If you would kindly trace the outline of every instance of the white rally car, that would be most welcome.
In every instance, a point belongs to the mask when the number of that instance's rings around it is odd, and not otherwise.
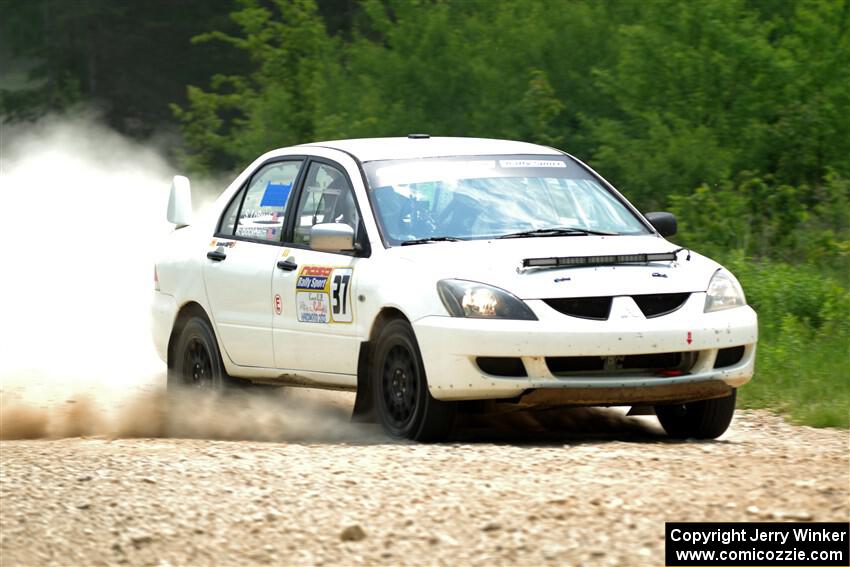
[[[668,213],[641,213],[587,165],[559,150],[521,142],[412,135],[407,138],[349,140],[315,143],[275,150],[261,156],[236,178],[204,218],[192,220],[188,179],[175,176],[167,218],[177,226],[155,268],[154,341],[169,370],[169,388],[185,386],[217,390],[238,379],[259,383],[356,390],[355,417],[378,419],[390,436],[437,441],[449,435],[460,403],[470,400],[493,400],[522,405],[620,405],[653,408],[665,430],[675,437],[714,438],[725,432],[734,412],[736,388],[752,378],[758,320],[735,277],[716,262],[664,240],[676,231],[676,220]]]

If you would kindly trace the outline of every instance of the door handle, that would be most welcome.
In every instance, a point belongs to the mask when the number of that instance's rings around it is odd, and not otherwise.
[[[226,259],[226,253],[214,250],[207,253],[207,258],[216,262],[220,262]]]
[[[287,259],[288,260],[281,260],[277,262],[277,267],[282,270],[287,271],[294,271],[297,267],[297,263],[294,262]]]

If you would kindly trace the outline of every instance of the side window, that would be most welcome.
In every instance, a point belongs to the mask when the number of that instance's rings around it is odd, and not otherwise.
[[[241,189],[232,200],[221,220],[218,232],[219,234],[228,235],[233,235],[235,228],[238,210],[244,196],[244,189]]]
[[[353,191],[345,176],[338,168],[325,164],[314,162],[309,168],[296,212],[296,220],[293,241],[298,244],[310,245],[310,232],[313,225],[321,223],[344,223],[357,230],[360,221],[356,206]]]
[[[244,192],[244,198],[238,197],[234,199],[222,219],[220,230],[224,233],[243,237],[278,242],[284,225],[286,207],[293,184],[303,162],[299,160],[272,163],[263,167],[252,176],[250,184]]]

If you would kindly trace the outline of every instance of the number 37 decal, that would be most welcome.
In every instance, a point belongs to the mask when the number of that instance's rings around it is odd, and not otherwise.
[[[352,323],[353,317],[351,299],[351,283],[353,272],[353,268],[336,268],[325,266],[303,266],[299,273],[296,285],[296,313],[298,322],[323,324],[334,323]]]
[[[332,318],[334,322],[341,322],[348,323],[352,322],[352,317],[350,301],[350,283],[353,271],[352,269],[344,268],[339,269],[334,269],[331,284],[332,308]]]

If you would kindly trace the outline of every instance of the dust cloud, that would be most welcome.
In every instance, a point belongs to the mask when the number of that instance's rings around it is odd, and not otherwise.
[[[237,393],[219,398],[180,400],[165,399],[165,366],[155,353],[150,336],[149,308],[153,286],[153,265],[162,239],[173,229],[164,219],[171,177],[179,171],[154,147],[129,140],[101,125],[93,115],[70,118],[51,117],[31,125],[0,125],[0,249],[3,263],[0,272],[0,439],[90,436],[147,437],[173,436],[224,439],[269,440],[334,440],[353,435],[344,400],[322,401],[301,393],[266,391]],[[226,187],[226,181],[192,180],[196,210],[200,195],[208,201]]]
[[[201,395],[189,392],[183,396],[167,395],[165,388],[146,392],[137,392],[109,408],[91,396],[67,400],[63,404],[40,406],[0,398],[0,439],[8,440],[17,439],[61,438],[90,436],[112,438],[162,438],[169,437],[225,440],[325,442],[332,441],[363,441],[380,437],[376,428],[349,423],[351,394],[330,392],[317,394],[306,390],[283,389],[261,392],[239,391],[221,395]]]
[[[247,389],[218,398],[174,399],[165,395],[165,366],[155,353],[150,336],[149,308],[153,287],[153,265],[162,239],[173,229],[164,219],[171,177],[179,172],[154,145],[134,142],[99,124],[95,116],[83,116],[72,119],[53,117],[31,125],[0,125],[0,250],[0,439],[53,438],[84,436],[133,437],[178,437],[272,441],[323,441],[361,440],[375,436],[374,427],[351,424],[349,418],[354,395],[306,390]],[[514,439],[511,430],[532,438],[547,429],[576,433],[651,434],[646,424],[608,409],[550,410],[467,417],[463,420],[477,439]],[[196,209],[200,195],[208,202],[225,188],[227,180],[191,180]]]

